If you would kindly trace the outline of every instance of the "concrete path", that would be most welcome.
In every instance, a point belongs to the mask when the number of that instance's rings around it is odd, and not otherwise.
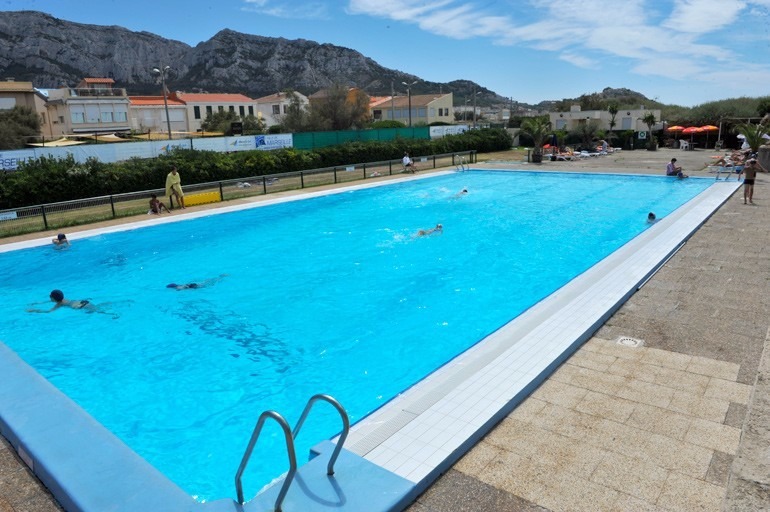
[[[738,191],[640,291],[631,298],[575,355],[409,508],[410,512],[466,511],[689,510],[770,510],[770,351],[765,351],[770,325],[770,255],[763,247],[770,234],[770,178],[761,174],[757,181],[754,206],[744,206]],[[526,164],[511,153],[479,156],[528,169],[641,173],[662,173],[666,163],[674,156],[690,175],[714,176],[702,169],[715,152],[663,150],[626,152],[574,162],[547,162],[541,165]],[[0,437],[0,512],[42,512],[62,510]],[[641,347],[628,346],[633,340],[643,340]]]
[[[633,296],[591,339],[528,399],[489,434],[409,508],[409,512],[549,510],[553,511],[770,510],[770,429],[770,351],[766,351],[770,321],[770,255],[763,246],[770,237],[770,192],[767,174],[758,178],[754,206],[745,206],[739,190],[642,289]],[[563,170],[589,169],[634,172],[648,168],[659,172],[671,157],[676,157],[692,175],[710,175],[692,169],[707,161],[710,152],[636,152],[568,165],[543,164]],[[643,341],[640,348],[616,343],[620,338]]]

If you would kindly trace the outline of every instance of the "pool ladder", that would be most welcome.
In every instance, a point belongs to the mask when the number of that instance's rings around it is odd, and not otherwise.
[[[469,170],[469,166],[464,156],[454,155],[453,160],[456,158],[460,159],[456,161],[455,160],[456,169],[459,171],[464,171]]]
[[[347,413],[338,401],[329,395],[325,394],[316,394],[309,399],[294,429],[290,430],[288,423],[283,416],[272,410],[264,411],[260,416],[255,427],[235,477],[236,490],[238,503],[242,505],[245,503],[241,482],[241,478],[250,458],[266,419],[273,418],[283,430],[286,443],[290,467],[275,503],[275,512],[281,512],[281,505],[292,483],[297,470],[296,451],[294,441],[303,425],[305,420],[313,405],[320,400],[330,403],[340,414],[343,424],[342,432],[327,465],[327,475],[334,475],[334,465],[348,435],[350,423]]]

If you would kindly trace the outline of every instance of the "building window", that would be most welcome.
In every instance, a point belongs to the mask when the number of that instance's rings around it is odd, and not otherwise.
[[[272,114],[275,115],[280,115],[280,105],[272,105]]]
[[[253,116],[254,114],[254,109],[252,105],[248,106],[248,112],[250,116]]]
[[[417,117],[427,118],[427,109],[424,107],[417,109]]]
[[[200,106],[194,106],[193,111],[194,109],[194,119],[201,119],[200,108]]]
[[[58,116],[59,123],[64,124],[65,120],[64,116]]]
[[[222,113],[223,111],[224,113],[224,106],[218,106],[218,112]]]
[[[557,119],[555,125],[556,129],[558,130],[565,129],[567,122],[565,119]]]
[[[206,106],[206,111],[207,117],[212,115],[213,113],[213,111],[212,106]]]
[[[288,105],[284,104],[283,107],[283,113],[286,114],[287,112]]]
[[[85,116],[84,112],[71,112],[71,122],[74,124],[78,124],[85,123]]]
[[[106,112],[101,112],[101,122],[108,123],[112,123],[113,121],[113,112],[108,111]]]
[[[229,106],[229,112],[230,112],[234,113],[235,111],[235,106],[231,106],[233,105]]]
[[[630,117],[623,117],[621,121],[621,129],[623,130],[627,130],[632,129],[632,118]]]
[[[374,110],[373,111],[373,119],[376,120],[381,120],[382,118],[382,110],[376,109]]]
[[[245,117],[245,107],[241,105],[240,107],[239,105],[239,113],[241,118]]]
[[[114,116],[114,121],[117,122],[127,122],[128,118],[127,111],[115,111]]]

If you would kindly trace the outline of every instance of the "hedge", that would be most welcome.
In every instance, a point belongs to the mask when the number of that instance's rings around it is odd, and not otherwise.
[[[308,151],[290,148],[271,151],[251,151],[228,153],[183,149],[152,159],[135,159],[114,163],[103,163],[93,158],[78,164],[71,155],[64,158],[43,157],[22,163],[18,171],[0,174],[0,209],[5,209],[159,188],[164,188],[166,177],[172,166],[177,166],[185,185],[249,177],[352,164],[400,159],[406,151],[415,156],[442,154],[472,150],[482,153],[510,149],[512,142],[510,135],[503,129],[481,129],[433,140],[397,139],[385,142],[355,142]]]

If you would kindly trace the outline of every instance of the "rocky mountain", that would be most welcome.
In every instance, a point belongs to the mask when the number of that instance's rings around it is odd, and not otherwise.
[[[392,85],[419,80],[417,76],[386,68],[352,49],[305,40],[291,40],[250,35],[225,29],[195,47],[146,32],[134,32],[118,26],[89,25],[60,20],[40,11],[2,12],[0,19],[0,80],[11,78],[20,81],[31,81],[37,88],[52,88],[64,85],[74,86],[84,77],[110,77],[132,94],[158,94],[157,77],[151,73],[151,68],[168,65],[172,68],[167,83],[171,90],[243,93],[255,98],[291,88],[305,94],[310,94],[337,81],[350,86],[359,87],[371,95],[389,95]],[[436,83],[421,80],[411,88],[413,94],[453,91],[456,105],[479,90],[479,105],[506,104],[511,101],[466,79],[446,83]]]

